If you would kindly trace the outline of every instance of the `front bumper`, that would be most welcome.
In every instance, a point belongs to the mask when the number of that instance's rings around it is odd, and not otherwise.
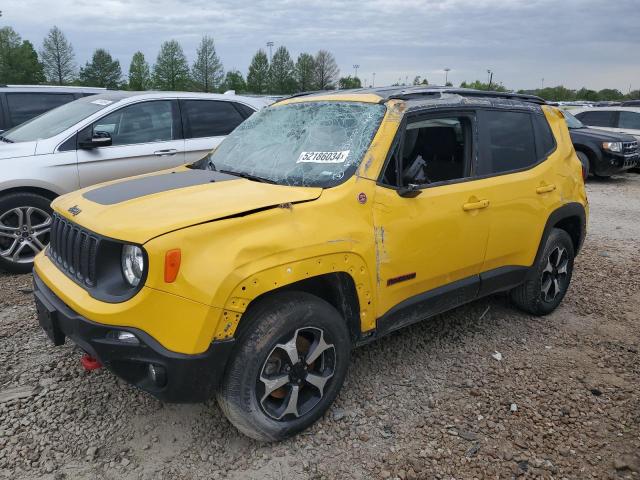
[[[603,151],[602,160],[595,165],[595,174],[606,176],[625,172],[630,169],[640,166],[640,155],[638,154],[628,155],[616,154]]]
[[[107,325],[93,322],[76,313],[49,289],[34,271],[34,292],[39,321],[42,327],[56,345],[63,345],[67,337],[91,356],[96,358],[117,376],[164,401],[179,403],[204,402],[211,397],[220,383],[227,362],[234,346],[234,340],[214,341],[204,353],[193,355],[172,352],[161,345],[152,337],[140,329]],[[129,332],[136,336],[138,343],[134,344],[117,340],[113,333],[122,331]],[[157,375],[155,382],[148,371],[150,364],[165,375]]]

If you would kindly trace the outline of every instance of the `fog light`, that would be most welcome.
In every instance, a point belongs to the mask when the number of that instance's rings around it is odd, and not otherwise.
[[[133,333],[125,331],[118,331],[117,334],[117,339],[122,342],[134,344],[139,344],[139,340],[137,338]]]
[[[148,368],[150,380],[158,387],[163,387],[167,381],[165,368],[159,365],[149,364]]]

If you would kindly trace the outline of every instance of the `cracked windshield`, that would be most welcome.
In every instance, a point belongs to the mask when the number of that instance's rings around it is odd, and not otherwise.
[[[335,186],[351,176],[361,161],[385,113],[384,105],[349,102],[307,102],[272,107],[255,114],[237,128],[209,157],[202,167],[242,175],[269,182],[293,186],[330,187]]]

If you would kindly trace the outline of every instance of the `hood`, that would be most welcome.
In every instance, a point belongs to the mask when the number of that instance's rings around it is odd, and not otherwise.
[[[4,159],[15,158],[30,156],[35,155],[37,143],[37,141],[27,142],[8,143],[6,142],[0,141],[0,160]]]
[[[291,187],[257,182],[217,172],[184,168],[160,173],[131,178],[91,187],[59,197],[51,204],[58,213],[88,229],[104,236],[141,244],[157,236],[189,226],[278,206],[282,204],[303,202],[317,199],[321,194],[322,188]]]
[[[577,129],[569,129],[572,138],[583,139],[606,142],[631,142],[636,141],[635,137],[627,134],[607,131],[594,128],[581,128]]]

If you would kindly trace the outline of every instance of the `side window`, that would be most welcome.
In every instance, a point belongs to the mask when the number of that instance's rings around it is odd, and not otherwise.
[[[609,127],[614,127],[614,117],[615,113],[612,111],[588,111],[586,112],[582,112],[575,115],[577,118],[585,124],[590,126]]]
[[[254,113],[255,113],[255,110],[250,107],[246,105],[234,102],[232,103],[245,119],[249,117]]]
[[[237,127],[244,119],[231,102],[223,101],[199,100],[185,100],[181,102],[181,108],[185,126],[185,138],[196,138],[220,136],[227,135]]]
[[[112,138],[112,146],[168,141],[173,140],[176,136],[171,101],[162,100],[137,103],[118,110],[93,123],[93,132],[108,132]]]
[[[470,175],[471,129],[470,118],[463,116],[448,116],[411,120],[407,124],[401,144],[392,154],[392,158],[384,173],[382,181],[387,184],[394,186],[413,184],[420,185],[452,181],[465,178]]]
[[[74,94],[50,93],[36,93],[7,93],[6,97],[9,114],[10,124],[15,126],[25,122],[45,112],[74,100]]]
[[[537,160],[542,161],[552,153],[556,146],[555,138],[545,117],[543,114],[536,114],[532,116],[535,136]]]
[[[516,112],[487,110],[479,112],[480,152],[478,170],[478,175],[490,175],[517,170],[529,167],[537,163],[535,142],[531,114],[523,112]]]
[[[640,130],[640,113],[635,112],[621,111],[619,119],[619,128]]]

